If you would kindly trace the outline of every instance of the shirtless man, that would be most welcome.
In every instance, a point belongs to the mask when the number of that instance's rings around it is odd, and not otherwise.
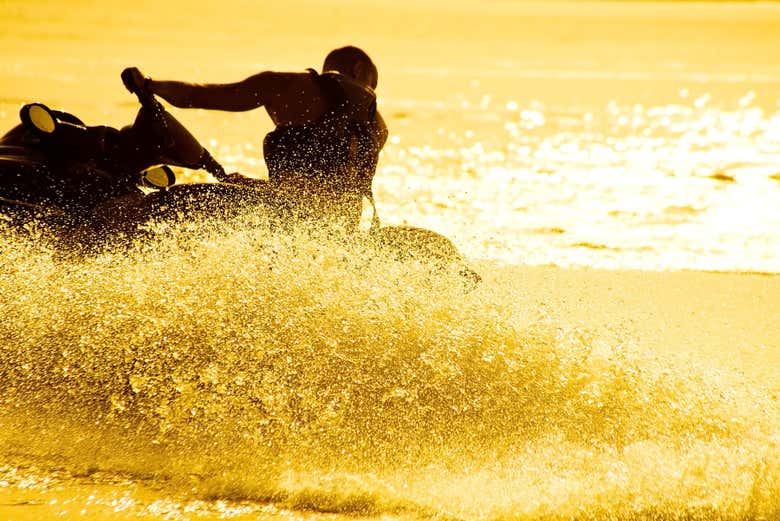
[[[311,69],[304,72],[262,72],[235,83],[217,84],[194,84],[177,81],[160,81],[145,77],[135,68],[129,70],[137,87],[161,97],[176,107],[232,111],[244,111],[264,107],[276,128],[264,138],[264,156],[269,172],[268,187],[273,195],[273,205],[282,219],[310,220],[317,222],[336,223],[350,230],[357,228],[362,212],[362,198],[367,197],[372,204],[371,182],[376,170],[378,155],[387,138],[387,128],[376,108],[377,69],[367,54],[356,47],[348,46],[331,51],[324,60],[321,74]],[[251,185],[259,182],[236,174],[227,177],[228,182]],[[374,224],[378,223],[374,207]]]

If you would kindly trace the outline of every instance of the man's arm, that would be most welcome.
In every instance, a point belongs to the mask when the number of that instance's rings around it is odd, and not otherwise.
[[[145,88],[163,98],[174,106],[182,108],[196,108],[229,111],[246,111],[266,105],[275,96],[286,89],[291,79],[290,74],[267,71],[249,77],[239,82],[223,84],[195,84],[177,81],[159,81],[148,79],[144,82]]]

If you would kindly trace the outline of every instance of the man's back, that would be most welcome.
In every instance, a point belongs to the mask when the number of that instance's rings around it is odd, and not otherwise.
[[[365,196],[372,200],[370,186],[376,167],[376,159],[387,138],[387,129],[376,108],[374,89],[377,83],[377,70],[366,53],[354,47],[344,47],[330,52],[323,63],[323,75],[313,72],[261,72],[236,83],[200,85],[174,81],[157,81],[146,78],[136,69],[132,69],[138,86],[159,95],[177,107],[233,111],[243,111],[264,107],[277,129],[268,136],[274,144],[265,153],[271,184],[287,189],[286,198],[299,199],[303,207],[312,195],[334,199],[344,196],[359,202],[349,210],[359,218],[360,197]],[[307,185],[296,192],[293,188],[300,179]]]
[[[376,131],[376,99],[373,91],[338,73],[319,74],[310,69],[309,74],[318,87],[327,109],[318,119],[300,124],[280,125],[264,139],[263,148],[271,186],[280,191],[285,202],[284,207],[296,216],[324,220],[337,221],[349,228],[356,227],[362,212],[361,198],[366,196],[372,202],[371,185],[379,154],[386,137]]]

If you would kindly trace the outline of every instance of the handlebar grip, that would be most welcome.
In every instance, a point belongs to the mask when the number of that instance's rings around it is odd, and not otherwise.
[[[121,78],[124,85],[128,91],[136,95],[141,105],[151,107],[158,111],[162,109],[157,108],[157,102],[152,92],[147,88],[146,84],[149,80],[142,75],[136,68],[130,67],[123,70],[121,74]],[[137,71],[139,76],[143,79],[143,83],[139,85],[136,81],[136,77],[133,71]]]
[[[130,92],[134,94],[138,94],[138,86],[135,84],[132,72],[132,68],[125,68],[121,74],[121,78],[124,85],[126,89]]]

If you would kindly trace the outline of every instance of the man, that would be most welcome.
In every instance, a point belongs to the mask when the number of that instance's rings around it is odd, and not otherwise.
[[[235,83],[202,85],[173,81],[159,81],[144,77],[137,69],[130,69],[137,87],[161,97],[176,107],[234,111],[244,111],[264,107],[276,127],[264,139],[264,155],[269,172],[269,184],[275,208],[282,219],[291,219],[335,223],[353,231],[357,227],[362,213],[362,197],[367,197],[373,206],[371,182],[376,169],[378,155],[387,138],[387,127],[376,109],[377,69],[367,54],[359,48],[348,46],[331,51],[326,57],[320,74],[311,69],[305,72],[262,72]],[[230,182],[251,185],[253,180],[234,173],[226,179]],[[374,224],[378,223],[374,207]]]

